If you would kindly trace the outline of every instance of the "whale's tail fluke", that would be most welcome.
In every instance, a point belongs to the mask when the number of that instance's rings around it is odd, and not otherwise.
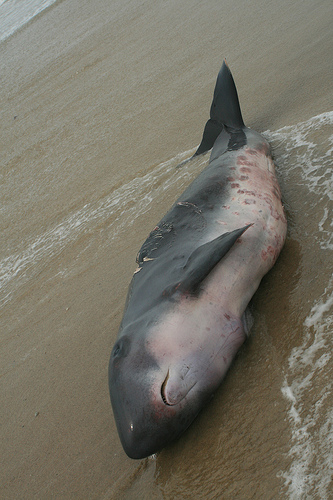
[[[236,87],[230,70],[225,60],[224,61],[217,78],[213,99],[210,111],[210,117],[205,126],[202,140],[194,156],[204,153],[212,148],[216,139],[222,131],[224,126],[239,130],[245,126],[243,120],[240,108]]]

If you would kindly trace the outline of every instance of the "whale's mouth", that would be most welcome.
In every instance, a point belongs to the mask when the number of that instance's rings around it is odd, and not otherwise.
[[[170,406],[174,406],[180,403],[184,399],[197,383],[197,377],[195,373],[191,370],[189,366],[185,365],[180,370],[172,369],[170,375],[170,367],[168,370],[165,378],[161,386],[161,397],[165,405]]]
[[[174,405],[173,404],[173,403],[168,402],[166,395],[166,387],[169,377],[169,368],[168,371],[164,381],[163,382],[161,386],[161,396],[163,401],[165,405],[170,406]]]

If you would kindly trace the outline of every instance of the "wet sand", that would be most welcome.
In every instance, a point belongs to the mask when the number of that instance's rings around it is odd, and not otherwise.
[[[276,266],[264,280],[254,302],[255,331],[238,357],[216,397],[186,434],[155,458],[135,462],[126,457],[120,445],[112,415],[107,386],[107,363],[121,317],[128,285],[135,266],[135,256],[143,240],[182,190],[182,185],[160,194],[151,208],[126,225],[116,237],[110,237],[109,225],[117,225],[117,215],[98,217],[106,198],[138,177],[152,173],[157,165],[195,147],[200,141],[203,127],[207,119],[216,75],[225,56],[235,78],[245,123],[258,131],[275,130],[332,109],[332,2],[248,2],[246,8],[234,2],[122,2],[63,0],[54,5],[1,45],[0,86],[1,188],[4,209],[1,214],[1,258],[26,254],[27,266],[9,271],[16,275],[5,290],[1,312],[1,454],[0,491],[3,498],[284,498],[287,492],[278,473],[288,466],[289,427],[287,405],[280,395],[284,368],[292,347],[301,341],[300,319],[307,313],[307,302],[325,280],[325,266],[316,272],[316,252],[303,246],[301,237],[295,238],[302,215],[294,208],[289,237]],[[78,237],[71,239],[74,230],[81,231],[78,217],[71,226],[70,216],[89,206],[97,210]],[[295,207],[303,194],[294,195],[295,187],[282,183],[287,206]],[[50,247],[38,248],[38,236],[49,237]],[[310,294],[305,291],[311,279],[314,284]],[[68,219],[68,233],[59,225]],[[127,210],[133,206],[129,196]]]

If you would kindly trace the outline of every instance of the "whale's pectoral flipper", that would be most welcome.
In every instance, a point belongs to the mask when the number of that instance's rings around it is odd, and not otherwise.
[[[252,224],[250,224],[239,229],[223,234],[215,239],[204,244],[199,247],[191,254],[182,270],[183,274],[182,279],[178,283],[167,288],[164,293],[166,295],[171,295],[177,291],[195,293],[198,287],[218,263],[228,252],[240,237]]]
[[[222,131],[224,125],[231,128],[240,129],[244,127],[244,124],[240,108],[236,87],[231,73],[225,61],[224,61],[217,78],[213,99],[210,111],[210,118],[206,123],[201,143],[194,155],[195,156],[204,153],[212,148],[216,139]]]

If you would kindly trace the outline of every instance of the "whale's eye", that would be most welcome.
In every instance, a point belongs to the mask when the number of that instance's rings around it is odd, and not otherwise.
[[[114,358],[124,357],[128,354],[130,346],[130,342],[129,338],[124,336],[124,337],[118,340],[115,344],[113,349],[112,356]]]
[[[121,350],[121,348],[119,344],[117,344],[114,346],[113,353],[113,357],[117,357]]]

